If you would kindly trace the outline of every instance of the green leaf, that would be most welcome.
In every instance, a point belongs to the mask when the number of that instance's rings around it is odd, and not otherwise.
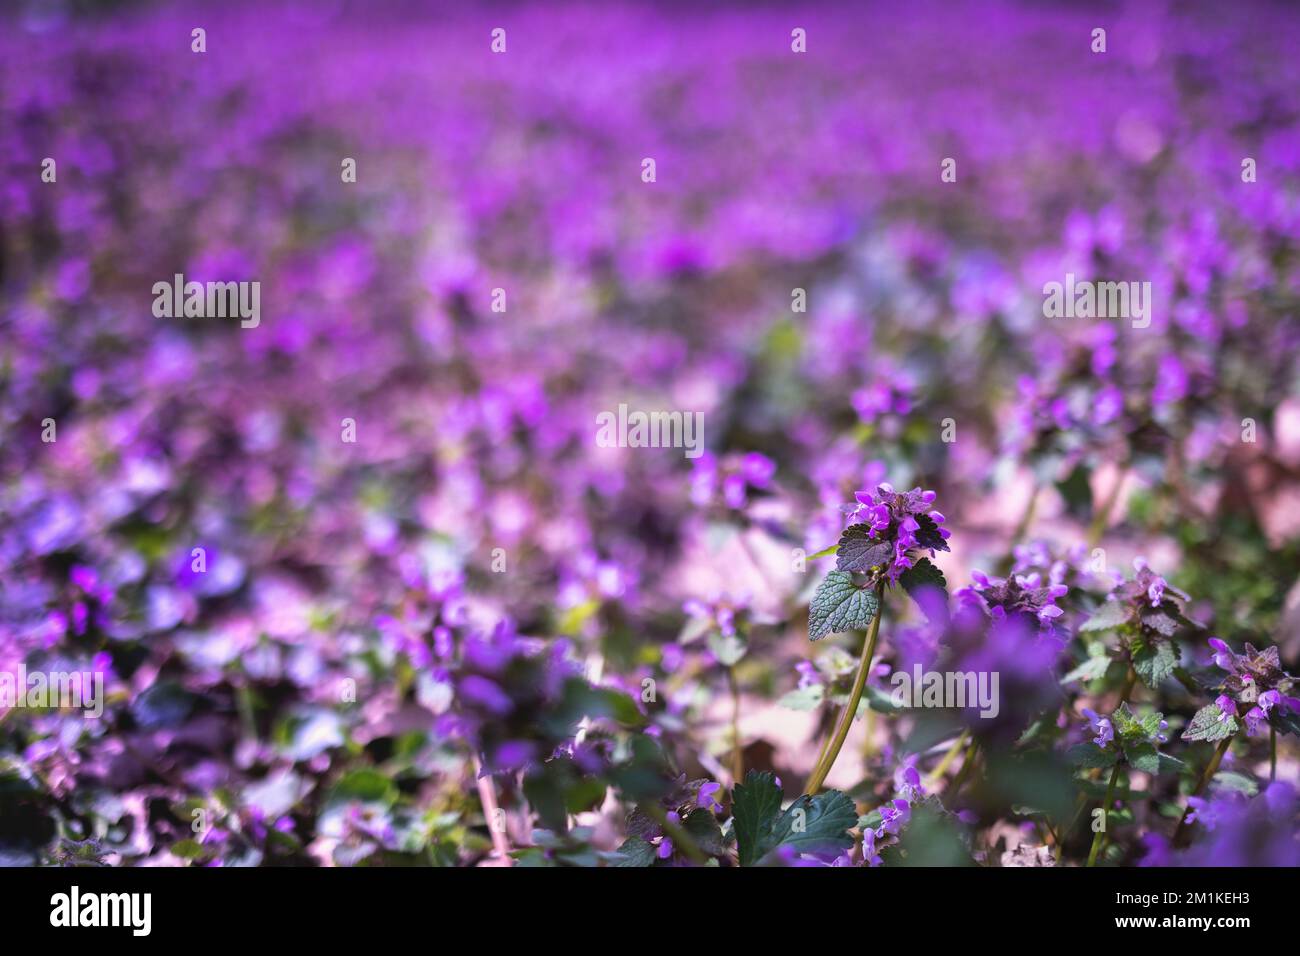
[[[1116,600],[1109,600],[1094,611],[1090,618],[1081,625],[1079,631],[1084,632],[1109,630],[1122,626],[1129,618],[1129,607]]]
[[[709,636],[707,643],[708,648],[721,665],[725,667],[731,667],[743,658],[747,649],[745,642],[737,634],[725,635],[720,631],[713,631]]]
[[[812,796],[802,795],[782,814],[780,810],[781,794],[772,773],[750,771],[734,792],[734,827],[741,866],[755,866],[777,848],[787,846],[800,853],[820,851],[832,852],[852,847],[852,838],[847,831],[858,823],[858,816],[852,800],[839,791],[831,790]]]
[[[1147,740],[1149,735],[1145,733],[1143,725],[1136,717],[1126,702],[1121,702],[1119,706],[1111,715],[1111,720],[1117,735],[1124,740],[1134,739],[1139,740]]]
[[[892,714],[908,708],[896,703],[891,693],[867,683],[864,690],[863,701],[873,710],[880,713]]]
[[[892,542],[870,537],[871,529],[867,524],[854,524],[844,531],[837,546],[837,570],[849,572],[866,572],[889,563],[894,556],[894,546]]]
[[[654,846],[639,837],[634,836],[628,838],[618,849],[618,853],[622,855],[622,859],[612,865],[618,867],[649,867],[655,862],[656,850]]]
[[[881,855],[884,866],[935,867],[974,866],[962,828],[952,814],[946,813],[938,803],[928,800],[913,808],[911,820],[900,836],[897,843],[882,850]]]
[[[839,790],[828,790],[811,797],[805,794],[796,799],[777,822],[773,832],[774,847],[789,846],[799,853],[832,852],[846,849],[853,845],[853,838],[846,832],[857,824],[858,815],[852,800]]]
[[[824,685],[814,684],[807,687],[795,689],[781,697],[778,701],[778,706],[799,711],[810,711],[816,709],[824,700]]]
[[[1066,505],[1067,513],[1077,520],[1084,521],[1091,517],[1093,499],[1088,470],[1084,465],[1080,464],[1074,467],[1065,479],[1056,482],[1056,487]]]
[[[772,849],[772,828],[779,815],[782,795],[772,773],[751,771],[746,774],[744,782],[735,787],[733,793],[733,828],[736,835],[740,866],[752,866]]]
[[[1077,744],[1069,748],[1066,755],[1070,762],[1076,766],[1088,768],[1109,768],[1118,762],[1119,753],[1110,749],[1103,749],[1090,742]]]
[[[847,572],[836,570],[829,573],[818,586],[809,610],[809,636],[814,642],[828,635],[867,627],[878,610],[879,602],[874,589],[858,587]]]
[[[1280,707],[1273,714],[1272,721],[1280,731],[1300,737],[1300,714],[1290,710],[1286,713],[1279,713]]]
[[[696,809],[683,819],[682,825],[684,829],[692,838],[701,851],[711,856],[720,856],[725,852],[726,846],[724,837],[719,824],[712,812],[704,809]]]
[[[1135,670],[1145,685],[1153,689],[1172,675],[1180,657],[1180,650],[1177,644],[1165,639],[1153,642],[1145,642],[1133,652],[1132,661]]]
[[[838,552],[838,545],[833,545],[808,556],[808,560],[813,560],[834,555]]]
[[[1077,681],[1086,683],[1104,677],[1113,660],[1104,654],[1089,657],[1086,661],[1069,672],[1061,679],[1060,683],[1065,684]]]
[[[1232,736],[1238,731],[1238,725],[1236,719],[1230,716],[1225,716],[1216,703],[1211,703],[1200,709],[1182,735],[1184,740],[1215,742]]]
[[[330,801],[339,800],[358,800],[364,802],[388,802],[396,798],[396,788],[388,777],[376,770],[367,768],[350,771],[335,785],[330,794]]]
[[[1149,742],[1135,742],[1124,745],[1124,753],[1127,761],[1134,769],[1151,774],[1159,774],[1161,767],[1160,754],[1155,746]]]
[[[1212,783],[1212,789],[1223,790],[1241,793],[1248,797],[1255,797],[1259,790],[1259,783],[1252,777],[1241,773],[1230,771],[1221,771],[1215,774]]]
[[[948,598],[946,580],[941,570],[934,565],[928,558],[922,558],[912,567],[905,570],[899,577],[899,583],[934,624],[936,615],[941,620],[946,618]],[[937,606],[943,608],[943,614],[938,615],[934,614]],[[931,597],[927,601],[927,593]]]

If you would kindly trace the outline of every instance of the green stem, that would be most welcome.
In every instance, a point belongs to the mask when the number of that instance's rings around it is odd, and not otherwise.
[[[1087,863],[1087,867],[1093,867],[1106,837],[1108,826],[1108,820],[1112,805],[1114,792],[1121,764],[1117,762],[1112,771],[1103,804],[1103,828],[1096,833],[1091,846]]]
[[[1223,757],[1231,743],[1233,737],[1227,737],[1220,744],[1190,797],[1199,797],[1217,771]],[[1190,804],[1184,811],[1174,835],[1172,843],[1176,848],[1185,843],[1189,825],[1187,819],[1191,809]]]
[[[1277,760],[1277,750],[1276,729],[1270,724],[1270,783],[1276,782]]]
[[[977,763],[980,751],[980,740],[972,739],[968,748],[961,768],[949,791],[945,795],[945,799],[950,803],[955,800],[972,775]]]
[[[1126,677],[1126,681],[1122,689],[1119,701],[1116,706],[1116,710],[1122,704],[1127,703],[1134,688],[1138,677],[1136,670],[1130,662]]]
[[[841,713],[835,730],[825,754],[815,767],[805,788],[806,795],[814,795],[820,790],[840,751],[851,727],[864,691],[879,632],[880,620],[883,613],[883,582],[876,587],[877,608],[871,624],[849,699]]]
[[[944,775],[948,768],[969,739],[970,733],[968,729],[963,729],[961,733],[954,741],[935,768],[930,773],[927,779],[927,788],[932,788]]]

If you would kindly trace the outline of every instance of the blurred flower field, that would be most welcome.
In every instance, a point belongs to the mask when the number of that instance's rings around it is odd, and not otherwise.
[[[16,5],[0,14],[0,864],[121,866],[1300,865],[1300,584],[1300,11],[1283,4],[1128,4],[1096,10],[1014,3],[777,6],[526,3],[496,7],[307,3]],[[260,319],[157,316],[152,288],[174,278],[260,284]],[[1044,286],[1067,280],[1150,283],[1145,319],[1048,316]],[[621,407],[700,416],[701,452],[597,440],[598,418]],[[899,674],[997,675],[996,706],[938,706],[920,694],[900,704]],[[103,687],[100,715],[34,700],[23,675],[88,674]]]

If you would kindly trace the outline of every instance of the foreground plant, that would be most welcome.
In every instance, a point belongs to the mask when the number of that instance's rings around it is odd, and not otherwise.
[[[1096,829],[1086,864],[1094,866],[1107,837],[1116,788],[1123,766],[1154,776],[1166,771],[1176,770],[1182,766],[1181,762],[1161,752],[1158,746],[1167,742],[1168,724],[1161,713],[1155,712],[1139,717],[1130,710],[1127,703],[1122,703],[1110,716],[1101,716],[1085,707],[1084,712],[1089,721],[1089,732],[1095,735],[1090,743],[1079,743],[1068,753],[1073,763],[1085,767],[1111,770],[1102,804],[1102,826]]]
[[[899,584],[925,609],[934,607],[934,591],[944,591],[944,576],[929,560],[938,550],[949,551],[944,515],[931,508],[937,494],[917,488],[897,494],[890,484],[881,483],[875,493],[857,492],[857,506],[848,513],[854,521],[845,529],[833,551],[837,557],[836,570],[829,572],[817,588],[809,610],[809,638],[815,642],[833,633],[869,628],[850,694],[806,784],[805,794],[817,794],[836,760],[856,716],[866,684],[879,633],[881,606],[886,588]]]

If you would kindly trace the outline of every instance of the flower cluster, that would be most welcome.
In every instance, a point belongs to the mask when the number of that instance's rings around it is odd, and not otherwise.
[[[933,558],[937,551],[948,551],[949,531],[943,527],[946,517],[932,507],[937,493],[916,487],[904,493],[895,492],[891,484],[881,483],[874,492],[861,490],[855,494],[857,504],[848,508],[846,516],[851,528],[858,527],[865,533],[852,552],[847,552],[842,539],[839,553],[842,557],[853,554],[852,566],[839,565],[840,569],[861,570],[882,567],[887,578],[895,583],[903,572],[914,567],[919,556],[926,553]]]
[[[1290,715],[1300,715],[1300,699],[1288,695],[1296,680],[1282,669],[1278,647],[1271,646],[1261,651],[1246,643],[1243,654],[1237,654],[1223,641],[1217,638],[1209,638],[1215,665],[1229,673],[1222,683],[1223,691],[1214,701],[1223,720],[1241,716],[1249,737],[1259,733],[1273,718],[1282,719]]]

